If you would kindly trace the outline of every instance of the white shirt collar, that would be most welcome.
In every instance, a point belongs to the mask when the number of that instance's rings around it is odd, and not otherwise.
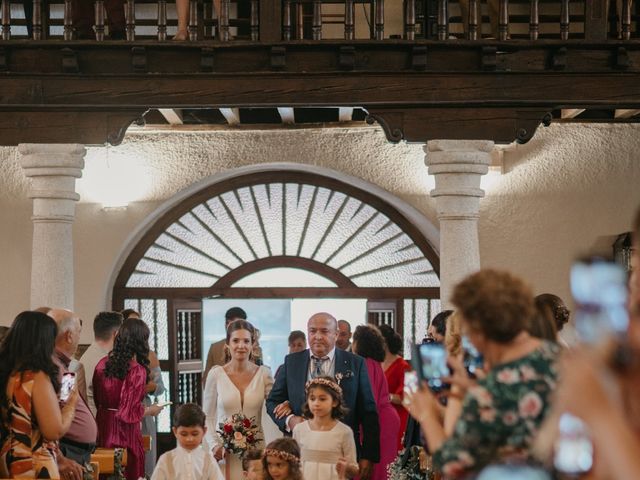
[[[335,355],[336,347],[333,348],[333,349],[329,351],[325,357],[328,357],[329,361],[332,362],[333,362]],[[314,356],[314,355],[311,349],[309,349],[310,358],[313,358]]]

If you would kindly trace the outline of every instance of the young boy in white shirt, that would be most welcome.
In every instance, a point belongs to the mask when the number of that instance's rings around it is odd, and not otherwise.
[[[178,444],[176,448],[165,453],[161,456],[154,470],[151,480],[224,480],[224,477],[211,452],[202,447],[202,441],[206,431],[205,420],[206,416],[199,406],[189,402],[177,408],[174,417],[174,425],[172,429]]]

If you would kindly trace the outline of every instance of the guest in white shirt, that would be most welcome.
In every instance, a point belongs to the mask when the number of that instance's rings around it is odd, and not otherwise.
[[[92,380],[97,363],[113,349],[114,339],[123,321],[123,317],[119,312],[107,311],[98,313],[94,319],[93,326],[95,341],[89,346],[80,359],[80,363],[84,368],[87,387],[86,391],[87,395],[87,402],[90,409],[94,416],[96,415],[96,409],[93,396],[93,389]]]
[[[177,439],[178,447],[163,454],[160,458],[150,480],[224,480],[223,475],[217,463],[209,450],[202,447],[202,441],[206,432],[205,420],[206,416],[198,405],[188,402],[177,409],[174,416],[174,426],[172,430]]]

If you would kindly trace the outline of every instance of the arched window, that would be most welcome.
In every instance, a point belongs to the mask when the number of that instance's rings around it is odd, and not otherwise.
[[[370,191],[337,179],[298,171],[271,171],[238,176],[203,188],[165,213],[144,235],[129,255],[118,275],[113,292],[114,308],[135,308],[152,329],[151,348],[158,352],[166,379],[171,385],[169,396],[180,402],[199,400],[202,362],[208,346],[202,342],[203,321],[202,312],[203,299],[220,298],[243,299],[338,299],[342,298],[361,299],[365,308],[362,321],[390,324],[404,335],[406,346],[423,336],[430,318],[439,310],[438,256],[419,229],[392,205]],[[168,419],[160,418],[160,430],[168,429]],[[286,336],[292,323],[282,330]]]

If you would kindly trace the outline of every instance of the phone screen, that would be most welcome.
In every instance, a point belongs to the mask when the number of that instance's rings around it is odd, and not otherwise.
[[[68,400],[69,396],[75,385],[75,373],[69,372],[63,374],[60,390],[60,400],[64,401]]]
[[[587,428],[581,419],[568,413],[565,413],[560,416],[559,423],[558,437],[554,446],[554,467],[560,472],[573,475],[579,475],[590,471],[593,464],[593,445]]]
[[[484,363],[483,357],[471,342],[468,337],[464,336],[462,338],[462,345],[464,352],[464,365],[468,372],[471,376],[475,376],[476,371],[482,368]]]
[[[525,465],[492,465],[487,467],[481,472],[477,478],[477,480],[551,480],[550,474],[541,469]]]
[[[582,341],[593,344],[598,342],[610,336],[623,336],[626,332],[628,324],[627,299],[627,274],[621,266],[603,259],[597,258],[576,262],[571,269],[571,290],[577,306],[575,317],[576,329]]]
[[[415,367],[420,380],[426,381],[430,388],[437,390],[446,386],[441,379],[450,375],[450,370],[447,364],[447,354],[445,348],[442,344],[434,343],[424,343],[416,346],[417,354],[413,357],[417,359],[418,363]]]
[[[417,374],[415,371],[406,371],[404,374],[404,391],[408,393],[417,393],[419,386],[419,382]]]

